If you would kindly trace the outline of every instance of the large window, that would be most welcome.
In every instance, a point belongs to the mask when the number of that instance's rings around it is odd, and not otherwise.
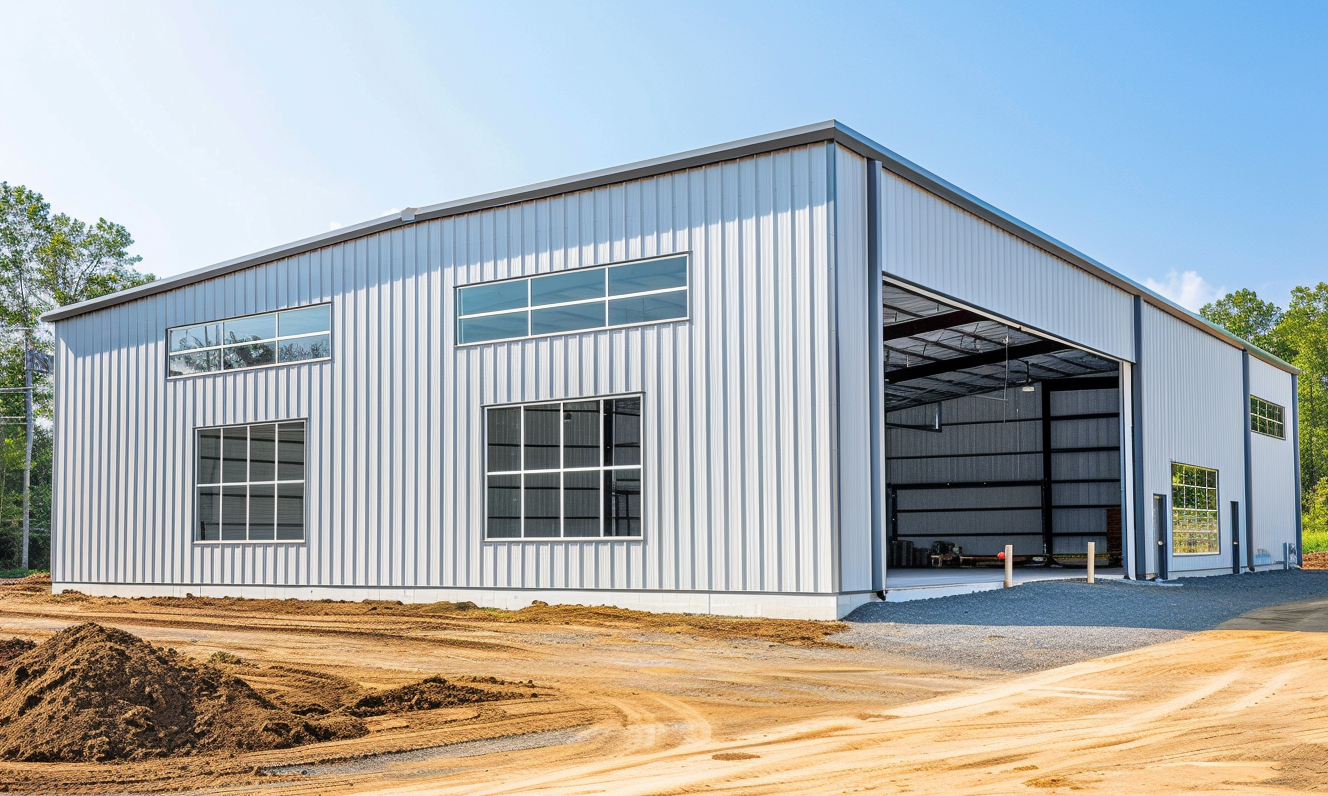
[[[305,537],[305,421],[284,422],[197,429],[196,435],[196,540],[212,542],[271,542],[302,541]]]
[[[683,319],[688,315],[688,259],[686,254],[591,268],[581,268],[525,278],[460,287],[457,291],[457,341],[462,344],[583,331]]]
[[[168,329],[168,376],[174,377],[331,358],[330,307],[324,304]]]
[[[1219,551],[1218,471],[1186,464],[1172,463],[1172,551],[1177,554],[1212,554]]]
[[[487,482],[486,538],[491,539],[575,539],[641,536],[641,400],[640,396],[487,408]]]
[[[1251,395],[1250,402],[1250,422],[1252,431],[1285,440],[1284,407]]]

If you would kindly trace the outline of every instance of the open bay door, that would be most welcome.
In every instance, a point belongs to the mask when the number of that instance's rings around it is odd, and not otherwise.
[[[1094,542],[1099,566],[1119,566],[1122,558],[1122,479],[1120,369],[1118,362],[888,281],[883,285],[883,406],[886,420],[887,546],[885,553],[892,585],[901,570],[951,567],[961,570],[1003,565],[995,555],[1012,543],[1018,565],[1085,567],[1088,542]]]

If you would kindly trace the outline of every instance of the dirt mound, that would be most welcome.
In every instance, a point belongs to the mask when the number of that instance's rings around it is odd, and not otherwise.
[[[366,733],[363,723],[343,717],[333,723],[307,719],[274,704],[238,678],[169,650],[158,648],[127,632],[90,623],[63,630],[45,642],[15,656],[0,668],[0,758],[32,762],[129,760],[205,752],[230,752],[284,748],[337,737],[357,737]]]
[[[1314,552],[1304,554],[1302,568],[1309,570],[1328,570],[1328,552]]]
[[[416,683],[367,695],[357,701],[346,710],[350,714],[359,717],[375,716],[391,713],[453,707],[497,700],[525,698],[528,693],[491,691],[453,683],[439,676],[433,676]],[[530,691],[529,696],[536,697],[536,693]]]
[[[32,649],[36,646],[35,642],[28,640],[15,637],[7,640],[0,641],[0,667],[7,665],[10,660],[23,654]]]
[[[530,606],[516,611],[485,611],[488,621],[519,623],[557,624],[615,628],[691,634],[724,639],[752,639],[798,646],[843,648],[847,645],[825,640],[827,635],[847,630],[849,626],[841,622],[829,621],[724,617],[711,615],[644,612],[607,606],[549,605],[538,601]]]

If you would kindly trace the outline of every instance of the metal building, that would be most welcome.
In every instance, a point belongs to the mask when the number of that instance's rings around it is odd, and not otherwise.
[[[939,571],[952,587],[982,580],[979,569],[928,569],[935,562],[983,563],[1009,543],[1028,573],[1082,574],[1088,541],[1127,578],[1244,571],[1293,564],[1299,536],[1295,369],[837,123],[829,122],[481,197],[414,209],[52,312],[56,367],[52,574],[55,589],[106,595],[222,595],[348,599],[459,600],[516,608],[535,600],[724,614],[833,618],[875,598],[899,599]]]

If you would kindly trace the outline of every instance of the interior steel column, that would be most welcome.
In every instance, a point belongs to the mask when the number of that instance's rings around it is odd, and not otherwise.
[[[1041,394],[1040,399],[1042,445],[1041,512],[1043,544],[1048,566],[1052,565],[1053,543],[1053,507],[1052,484],[1052,412],[1051,392],[1046,381],[1037,386]]]

